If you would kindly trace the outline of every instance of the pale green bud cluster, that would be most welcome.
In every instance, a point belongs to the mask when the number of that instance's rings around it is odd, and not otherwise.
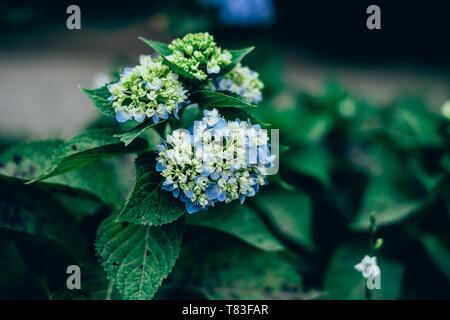
[[[205,32],[206,33],[191,33],[180,39],[174,39],[168,48],[172,50],[172,54],[166,57],[168,60],[176,65],[199,80],[205,80],[209,74],[215,74],[219,73],[221,69],[231,63],[232,56],[227,50],[223,50],[214,42],[214,38],[209,33]]]
[[[119,122],[123,122],[134,118],[136,121],[141,122],[147,117],[152,118],[156,124],[159,120],[168,118],[169,114],[173,114],[177,117],[178,109],[183,102],[187,99],[186,92],[182,85],[178,80],[178,75],[172,72],[167,66],[163,64],[161,59],[154,60],[149,56],[140,56],[140,64],[132,68],[126,68],[120,78],[119,82],[109,85],[108,89],[112,95],[109,100],[113,101],[113,107],[116,112],[116,117]]]

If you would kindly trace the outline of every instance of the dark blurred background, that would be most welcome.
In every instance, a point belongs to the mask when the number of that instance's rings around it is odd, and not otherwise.
[[[1,113],[0,134],[15,137],[56,135],[70,136],[99,115],[77,88],[78,84],[88,87],[105,80],[103,71],[123,63],[135,64],[140,54],[148,52],[146,46],[138,40],[139,36],[165,41],[189,32],[209,30],[223,47],[237,48],[250,43],[257,47],[255,53],[247,58],[247,63],[269,75],[265,82],[287,83],[290,87],[319,93],[325,78],[337,79],[356,94],[380,103],[389,103],[398,93],[413,92],[422,94],[437,111],[448,96],[450,79],[448,6],[446,1],[316,1],[275,1],[269,0],[235,1],[204,0],[190,1],[180,0],[175,1],[137,1],[121,3],[108,1],[39,1],[5,1],[0,4],[0,107]],[[372,3],[381,7],[381,30],[367,30],[366,25],[366,9]],[[81,30],[68,30],[66,26],[66,9],[71,4],[77,4],[81,10]],[[63,118],[71,118],[70,122],[61,123]]]

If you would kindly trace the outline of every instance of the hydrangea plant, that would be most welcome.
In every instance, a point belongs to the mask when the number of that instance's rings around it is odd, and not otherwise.
[[[36,185],[47,179],[59,179],[68,172],[98,160],[129,153],[138,153],[135,163],[136,174],[134,187],[123,205],[118,198],[104,193],[115,181],[103,186],[97,180],[97,175],[106,173],[98,168],[86,174],[93,184],[65,177],[78,192],[84,192],[109,202],[111,206],[118,209],[102,222],[97,232],[96,252],[109,280],[109,297],[114,290],[123,299],[151,299],[163,281],[171,271],[179,254],[187,213],[204,212],[211,207],[225,207],[239,201],[242,206],[246,198],[255,196],[260,187],[267,184],[268,169],[273,167],[275,155],[271,154],[269,137],[262,125],[248,110],[255,108],[262,98],[263,85],[257,74],[241,64],[241,59],[253,49],[227,50],[219,46],[207,32],[187,35],[168,44],[143,39],[159,56],[141,55],[137,66],[124,68],[112,82],[95,89],[82,89],[96,106],[116,123],[115,128],[92,129],[68,141],[48,141],[42,149],[42,167],[32,170],[38,174],[29,175],[25,172],[16,175],[16,179],[26,179]],[[142,133],[153,126],[161,142],[157,145]],[[136,122],[135,128],[123,130],[122,122]],[[197,110],[197,117],[184,113],[187,108]]]
[[[429,282],[439,290],[425,293],[425,297],[447,296],[448,254],[443,229],[447,217],[450,163],[448,152],[449,131],[448,102],[442,106],[442,115],[431,111],[420,101],[411,98],[398,101],[392,108],[373,108],[332,85],[321,97],[302,93],[294,108],[283,108],[284,99],[265,99],[276,107],[256,106],[262,97],[263,85],[257,74],[246,67],[242,60],[253,48],[210,50],[211,55],[197,64],[206,77],[199,78],[172,58],[175,50],[185,50],[182,38],[175,42],[182,47],[141,39],[160,55],[154,58],[143,56],[136,67],[119,70],[114,81],[95,89],[81,89],[106,116],[88,130],[68,140],[55,139],[16,144],[0,152],[0,228],[4,237],[14,245],[6,247],[5,261],[23,254],[28,269],[39,272],[38,286],[53,299],[157,299],[188,297],[215,299],[362,299],[396,299],[409,290],[416,294]],[[80,265],[82,274],[81,290],[68,290],[61,267]],[[280,158],[268,150],[278,143],[264,131],[270,126],[284,131],[283,143],[292,147]],[[366,285],[370,275],[382,275],[381,289],[372,290]],[[282,160],[281,172],[289,181],[267,174]],[[427,273],[427,282],[405,282],[403,276],[419,277]],[[210,37],[200,33],[183,39],[206,39],[207,46],[212,45]],[[358,244],[367,230],[370,234],[370,248]],[[218,57],[226,52],[230,54],[230,63],[221,63]],[[136,154],[134,172],[131,157],[127,154]],[[220,70],[210,60],[213,56]],[[400,236],[408,241],[394,241]],[[260,116],[271,124],[261,123]],[[91,251],[95,240],[95,256]]]
[[[226,121],[220,115],[217,109],[204,111],[204,117],[190,128],[190,131],[176,130],[166,138],[166,142],[158,146],[159,153],[156,168],[164,178],[162,186],[163,190],[171,191],[175,197],[186,203],[186,209],[189,214],[213,206],[218,202],[228,202],[239,199],[242,205],[246,197],[252,197],[259,190],[259,186],[267,183],[265,177],[267,173],[266,168],[271,166],[275,156],[270,154],[267,132],[262,130],[260,125],[251,125],[250,121],[246,122],[238,119],[234,121]]]

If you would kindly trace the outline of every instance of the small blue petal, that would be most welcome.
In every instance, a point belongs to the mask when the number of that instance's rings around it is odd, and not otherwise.
[[[177,198],[178,197],[180,193],[178,188],[174,190],[173,189],[172,193],[175,198]]]
[[[226,121],[224,119],[220,118],[220,120],[213,126],[215,130],[216,129],[217,130],[227,126],[228,125]]]
[[[180,119],[178,114],[179,108],[180,107],[176,107],[174,111],[173,112],[174,117],[178,120]]]
[[[193,190],[184,190],[184,194],[187,198],[191,198],[193,195]]]
[[[167,111],[168,110],[164,110],[164,112],[158,115],[163,119],[167,119],[169,115]]]
[[[158,123],[159,122],[159,118],[156,114],[152,116],[153,123]]]
[[[219,194],[217,198],[218,201],[223,202],[225,200],[226,196],[226,191],[224,190],[222,190]]]
[[[117,112],[116,113],[116,120],[120,123],[122,123],[128,120],[129,120],[129,119],[128,115],[123,112],[119,112],[121,111]]]
[[[191,214],[200,211],[201,207],[202,206],[192,203],[194,202],[188,201],[185,206],[188,213]]]
[[[161,162],[157,162],[156,170],[159,172],[164,170],[165,168],[165,167]]]
[[[116,96],[112,95],[106,100],[110,101],[113,101],[115,97]]]
[[[215,180],[219,179],[220,175],[220,173],[214,172],[212,173],[211,173],[210,177],[214,180]]]
[[[167,191],[171,191],[175,189],[173,185],[174,184],[169,183],[165,181],[164,180],[162,187],[162,189]]]
[[[181,193],[180,198],[181,201],[186,203],[187,202],[191,200],[187,197],[186,196],[184,193]]]
[[[214,200],[217,199],[218,195],[219,195],[219,191],[221,191],[220,187],[215,183],[210,183],[208,187],[205,192],[206,197],[210,200]]]

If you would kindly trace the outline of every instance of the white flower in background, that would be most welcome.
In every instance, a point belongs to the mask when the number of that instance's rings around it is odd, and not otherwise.
[[[218,202],[228,202],[238,199],[243,203],[246,197],[254,196],[259,189],[259,186],[267,184],[265,177],[266,168],[272,167],[275,155],[270,155],[267,132],[258,125],[253,125],[248,122],[237,120],[228,122],[221,117],[216,109],[204,111],[202,120],[194,123],[190,130],[177,129],[168,135],[165,142],[158,146],[158,153],[156,170],[164,177],[162,188],[171,193],[177,198],[186,203],[186,210],[191,213],[213,206]]]
[[[442,106],[442,113],[446,118],[450,120],[450,100],[446,101]]]
[[[178,80],[178,75],[174,74],[168,67],[163,64],[161,59],[154,59],[150,56],[140,56],[140,64],[132,68],[125,68],[123,73],[120,76],[119,82],[108,85],[108,89],[112,95],[107,99],[113,102],[113,107],[116,113],[116,118],[118,122],[122,122],[133,119],[139,122],[143,122],[146,118],[151,118],[154,123],[158,122],[162,119],[167,119],[171,113],[177,118],[179,109],[187,102],[187,92]]]
[[[361,272],[364,278],[368,278],[370,276],[376,277],[377,276],[381,273],[380,269],[377,264],[377,260],[376,256],[372,257],[365,255],[361,262],[353,267],[358,271]]]
[[[262,94],[261,90],[263,89],[264,85],[259,79],[259,74],[256,72],[251,70],[247,67],[243,67],[239,62],[232,71],[228,73],[223,76],[216,79],[213,83],[209,85],[209,88],[218,91],[226,91],[234,93],[243,97],[251,103],[259,103],[262,99]]]

